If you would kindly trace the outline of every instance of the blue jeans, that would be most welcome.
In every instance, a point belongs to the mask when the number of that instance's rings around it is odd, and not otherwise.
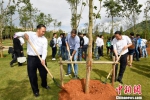
[[[76,76],[78,75],[78,64],[74,64],[75,77]],[[77,61],[78,53],[78,49],[73,57],[73,61]],[[72,64],[68,64],[68,69],[67,73],[70,74],[71,72],[71,68],[72,70],[71,65]],[[74,50],[72,49],[70,49],[70,54],[71,56]],[[70,60],[70,57],[68,57],[68,60]]]
[[[135,49],[136,56],[136,60],[139,60],[140,56],[140,54],[139,49],[142,47],[137,46]]]
[[[68,50],[67,52],[66,46],[61,46],[61,55],[63,60],[67,60],[68,58]]]
[[[96,46],[94,52],[95,57],[97,58],[98,56],[98,46]]]
[[[146,46],[142,46],[142,55],[143,57],[147,57],[148,56],[146,48]]]
[[[58,56],[61,56],[61,47],[60,45],[58,52]]]
[[[81,61],[82,59],[82,48],[79,48],[78,51],[78,60]]]

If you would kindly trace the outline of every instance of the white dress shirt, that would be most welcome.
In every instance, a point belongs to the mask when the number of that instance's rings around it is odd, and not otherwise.
[[[57,40],[57,43],[60,48],[62,44],[62,39],[61,41],[62,38],[60,36]]]
[[[115,51],[116,49],[119,56],[123,48],[129,44],[132,44],[131,40],[128,36],[124,35],[122,35],[122,39],[121,40],[117,40],[115,37],[113,40],[113,48]],[[128,48],[125,50],[124,51],[122,54],[123,55],[128,52]]]
[[[36,33],[37,32],[18,32],[16,33],[15,34],[15,35],[23,37],[25,34],[26,33],[29,37],[29,39],[32,43],[37,51],[39,55],[42,55],[42,59],[45,60],[47,55],[47,50],[48,42],[46,38],[44,37],[46,36],[38,37]],[[31,56],[37,56],[37,55],[32,48],[28,42],[27,45],[27,54]]]
[[[96,46],[101,47],[103,44],[103,39],[102,39],[98,37],[97,38],[95,44],[96,42]]]
[[[56,47],[57,43],[57,39],[53,37],[54,42],[54,46],[52,47]]]
[[[88,45],[89,43],[89,39],[85,36],[83,36],[84,41],[84,45]]]
[[[19,39],[22,46],[25,42],[23,38],[21,37],[19,37]]]
[[[147,40],[145,39],[141,39],[141,46],[146,46]]]

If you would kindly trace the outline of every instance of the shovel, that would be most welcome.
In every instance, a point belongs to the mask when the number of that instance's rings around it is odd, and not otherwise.
[[[106,83],[111,74],[113,70],[112,68],[111,70],[107,76],[106,80],[101,83],[107,84]],[[117,60],[115,61],[114,66],[116,66],[116,65],[120,59],[121,56],[124,50],[122,50]]]

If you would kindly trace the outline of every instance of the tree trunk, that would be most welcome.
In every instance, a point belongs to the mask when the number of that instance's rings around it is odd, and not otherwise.
[[[86,63],[86,69],[87,67],[86,72],[86,80],[85,89],[85,93],[88,94],[89,92],[89,88],[90,74],[91,69],[92,65],[92,40],[93,42],[92,37],[93,22],[93,0],[89,0],[89,25],[88,30],[89,38],[88,53],[88,58],[85,60],[87,60]]]
[[[113,15],[112,18],[112,24],[111,35],[112,36],[114,32],[113,33],[114,24],[113,26],[114,21],[113,20]]]

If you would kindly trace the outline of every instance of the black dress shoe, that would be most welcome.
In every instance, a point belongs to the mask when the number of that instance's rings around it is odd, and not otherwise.
[[[51,88],[47,85],[47,86],[44,87],[43,85],[42,87],[48,90]]]
[[[13,65],[14,64],[10,63],[10,67],[13,67]]]
[[[124,83],[121,81],[122,80],[117,79],[117,81],[122,84]]]
[[[38,97],[39,95],[39,93],[37,92],[33,94],[36,96],[34,97]]]

